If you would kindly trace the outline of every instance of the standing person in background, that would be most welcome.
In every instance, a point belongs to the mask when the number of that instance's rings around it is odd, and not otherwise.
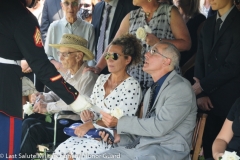
[[[42,16],[40,26],[40,28],[42,40],[43,45],[45,45],[45,42],[48,29],[50,25],[53,21],[61,19],[63,16],[63,12],[60,4],[61,2],[61,0],[45,0],[44,3],[42,12]],[[39,92],[43,92],[44,88],[43,82],[42,84],[36,76],[35,86]],[[45,86],[45,90],[46,92],[46,88]]]
[[[66,82],[52,64],[48,60],[43,48],[41,38],[38,22],[34,16],[25,6],[31,7],[35,6],[38,0],[9,0],[7,1],[2,1],[0,7],[0,46],[1,50],[0,55],[0,124],[1,131],[0,132],[0,152],[5,156],[0,159],[8,159],[9,156],[19,155],[21,136],[22,101],[22,76],[21,67],[19,66],[21,58],[25,58],[33,71],[40,79],[43,83],[49,87],[68,104],[72,107],[77,107],[79,103],[78,94],[79,94],[77,90]]]
[[[183,18],[183,19],[187,26],[188,30],[190,34],[192,45],[190,49],[191,50],[181,52],[180,67],[181,67],[182,75],[192,83],[193,85],[194,81],[193,79],[194,75],[194,68],[196,53],[197,52],[198,38],[203,22],[207,19],[204,15],[199,12],[199,0],[193,0],[195,1],[189,0],[173,0],[174,5],[178,7],[179,11]]]
[[[240,12],[240,0],[234,0],[234,3]]]
[[[48,31],[46,40],[44,48],[46,53],[48,57],[51,62],[61,74],[65,74],[66,70],[59,61],[59,57],[57,54],[57,49],[49,46],[49,44],[58,44],[63,34],[67,33],[69,34],[73,34],[81,37],[87,40],[88,42],[87,48],[91,51],[95,50],[94,49],[94,39],[95,37],[94,30],[93,26],[89,23],[85,21],[80,18],[77,18],[77,13],[79,9],[80,5],[80,0],[62,0],[61,2],[61,6],[63,10],[65,16],[61,19],[53,22],[50,26]],[[90,63],[87,64],[91,65]]]
[[[126,33],[130,33],[136,36],[136,32],[139,27],[144,27],[146,24],[152,31],[152,33],[147,33],[146,38],[142,42],[143,49],[142,50],[142,54],[141,61],[138,65],[128,68],[128,73],[136,79],[137,79],[141,86],[143,93],[145,93],[148,88],[152,85],[153,81],[151,76],[147,73],[143,72],[142,68],[144,63],[144,55],[150,47],[157,43],[161,41],[165,41],[169,42],[173,44],[181,51],[190,50],[191,42],[188,30],[177,8],[166,4],[162,4],[155,0],[144,1],[142,0],[134,0],[133,3],[135,6],[139,6],[140,8],[131,12],[125,16],[118,31],[115,36],[114,39]],[[92,69],[96,72],[103,70],[106,66],[106,62],[103,55],[98,62],[95,69]]]
[[[45,0],[39,0],[39,1],[35,7],[31,8],[26,8],[31,11],[33,15],[37,18],[39,24],[40,26],[42,18],[43,4]]]
[[[40,27],[41,35],[43,44],[44,46],[47,34],[48,29],[50,25],[53,21],[58,20],[62,18],[63,18],[63,12],[60,4],[61,2],[61,0],[45,0],[42,13],[42,17]]]
[[[81,7],[79,11],[77,16],[90,23],[91,23],[92,19],[92,13],[94,9],[95,4],[99,1],[93,0],[81,0],[81,4],[80,5]]]
[[[133,5],[131,0],[105,0],[96,4],[96,5],[93,12],[92,19],[92,23],[95,29],[95,40],[94,44],[95,48],[95,57],[97,63],[99,61],[98,57],[100,57],[108,45],[113,39],[115,35],[118,30],[123,18],[131,11],[137,8],[133,6]],[[104,18],[107,12],[107,5],[110,5],[111,7],[109,11],[110,12],[108,16],[107,17],[107,25],[104,31],[103,29],[102,31],[104,23]],[[105,69],[105,66],[101,73],[105,74],[109,73],[107,67]],[[99,37],[103,35],[103,39]]]
[[[211,7],[210,6],[210,0],[200,0],[200,8],[199,8],[201,13],[206,17],[208,17],[208,14]]]
[[[239,50],[240,52],[240,34],[239,30],[240,26],[240,13],[234,4],[232,0],[211,0],[210,2],[212,9],[217,11],[216,15],[208,18],[205,22],[200,35],[197,54],[196,56],[194,85],[192,86],[197,96],[197,104],[200,109],[208,112],[203,138],[203,149],[205,158],[212,158],[212,145],[222,126],[232,105],[240,95],[240,65],[239,61],[240,57]]]

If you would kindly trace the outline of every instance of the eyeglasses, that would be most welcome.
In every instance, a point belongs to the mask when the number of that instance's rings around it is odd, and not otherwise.
[[[123,56],[122,55],[120,55],[116,53],[112,53],[112,54],[108,52],[106,53],[105,54],[105,60],[108,60],[110,57],[114,60],[118,60],[119,56]],[[124,55],[125,58],[127,56],[125,55]]]
[[[65,58],[70,56],[68,55],[76,52],[80,52],[79,51],[69,52],[62,52],[58,51],[57,54],[59,56],[61,55]]]
[[[63,2],[64,6],[68,7],[70,4],[73,8],[74,7],[78,6],[78,2],[74,1],[75,2],[70,2],[67,1]]]
[[[161,56],[165,58],[169,59],[171,58],[167,57],[164,55],[158,52],[156,48],[151,48],[148,52],[152,55],[156,54],[160,54]]]
[[[85,8],[87,8],[91,6],[91,4],[80,4]]]

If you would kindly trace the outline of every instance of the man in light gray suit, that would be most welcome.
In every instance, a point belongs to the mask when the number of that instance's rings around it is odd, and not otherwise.
[[[43,9],[42,14],[42,18],[40,27],[42,39],[43,45],[45,44],[46,37],[48,29],[50,25],[53,21],[61,19],[63,17],[63,13],[61,5],[60,6],[61,0],[45,0]]]
[[[118,120],[104,112],[100,112],[103,116],[102,119],[106,126],[111,127],[117,124],[117,134],[115,131],[115,139],[114,143],[118,143],[118,147],[112,149],[100,155],[97,155],[99,159],[113,159],[130,160],[134,159],[141,160],[190,160],[191,140],[196,121],[196,117],[197,109],[195,96],[193,91],[189,82],[173,70],[178,66],[180,55],[178,50],[171,44],[167,42],[161,42],[153,46],[150,51],[145,54],[145,62],[143,70],[151,75],[154,81],[153,86],[146,92],[143,103],[142,116],[141,118],[124,116]],[[104,132],[100,135],[106,140],[108,136]],[[95,158],[91,155],[90,160]]]

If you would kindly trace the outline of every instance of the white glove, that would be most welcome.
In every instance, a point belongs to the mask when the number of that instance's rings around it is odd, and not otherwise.
[[[70,106],[73,110],[74,112],[79,113],[84,110],[86,110],[92,107],[92,105],[89,101],[88,98],[82,95],[79,95],[76,100],[72,103],[71,102]]]

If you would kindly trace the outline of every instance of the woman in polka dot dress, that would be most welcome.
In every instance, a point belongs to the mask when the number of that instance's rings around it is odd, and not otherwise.
[[[139,63],[141,54],[141,45],[139,41],[133,35],[127,34],[116,39],[112,42],[105,56],[110,74],[106,75],[100,75],[94,87],[91,97],[92,104],[100,108],[105,111],[107,110],[111,110],[117,107],[123,111],[123,116],[133,116],[135,115],[142,98],[142,93],[141,88],[137,80],[136,80],[127,73],[127,68],[131,65],[135,65]],[[75,129],[75,133],[79,137],[71,137],[64,142],[59,145],[52,155],[51,159],[69,159],[69,158],[82,160],[110,149],[112,145],[104,143],[101,141],[95,139],[81,138],[88,130],[94,128],[92,121],[87,121],[86,121],[85,116],[83,119],[83,114],[81,114],[81,118],[85,121],[85,123]],[[88,111],[84,111],[84,113],[90,113],[95,116],[93,116],[92,120],[100,119],[101,117],[100,113]],[[102,120],[98,120],[97,124],[101,126],[106,127],[106,126]]]

